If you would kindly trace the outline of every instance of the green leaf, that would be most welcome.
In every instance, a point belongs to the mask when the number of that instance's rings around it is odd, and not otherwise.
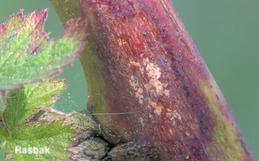
[[[65,149],[71,147],[73,136],[74,138],[74,133],[70,127],[64,125],[60,122],[54,122],[50,124],[31,124],[19,127],[15,129],[12,133],[12,140],[7,141],[6,145],[6,149],[5,149],[8,160],[21,161],[33,160],[36,161],[50,161],[60,159],[66,159],[69,157],[69,153]],[[36,153],[28,154],[30,148],[35,148],[42,151],[42,154]],[[27,154],[20,153],[19,148],[27,150]],[[49,149],[50,150],[46,150],[46,148]]]
[[[2,146],[4,142],[8,139],[8,134],[5,129],[1,128],[0,129],[0,151],[2,148]]]
[[[57,100],[59,95],[63,92],[65,88],[65,84],[64,80],[45,80],[45,81],[32,84],[25,85],[24,88],[16,90],[7,94],[6,103],[6,108],[4,112],[3,113],[3,118],[5,125],[8,129],[8,130],[12,130],[15,126],[23,124],[27,121],[27,119],[31,117],[41,109],[46,108],[48,108],[54,104]]]
[[[7,160],[21,161],[30,160],[41,161],[64,160],[68,158],[70,153],[65,149],[72,146],[72,141],[74,137],[74,132],[70,126],[64,125],[62,121],[57,121],[49,123],[43,122],[28,122],[27,120],[36,114],[40,109],[52,107],[57,100],[59,96],[65,89],[65,80],[46,80],[32,84],[28,84],[21,88],[8,93],[5,98],[6,107],[3,113],[4,128],[0,130],[0,142],[3,145]]]
[[[39,12],[34,12],[27,16],[24,16],[22,11],[16,15],[10,18],[8,22],[4,24],[0,24],[0,90],[10,90],[19,87],[25,83],[37,81],[59,73],[64,66],[72,63],[77,56],[85,42],[85,31],[86,22],[79,20],[72,20],[68,22],[65,28],[65,32],[63,36],[56,40],[50,40],[47,33],[43,30],[47,15],[47,9]]]

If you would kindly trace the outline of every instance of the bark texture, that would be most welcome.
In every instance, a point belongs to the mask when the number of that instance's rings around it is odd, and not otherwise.
[[[90,95],[89,100],[89,108],[95,115],[97,122],[101,124],[102,132],[106,140],[114,144],[132,142],[142,147],[143,151],[156,151],[156,156],[152,160],[175,161],[254,161],[253,157],[249,153],[232,116],[229,114],[227,104],[223,96],[180,19],[169,0],[73,0],[67,1],[51,0],[63,21],[80,16],[88,19],[89,26],[86,30],[89,35],[89,41],[84,53],[80,59],[85,70]]]

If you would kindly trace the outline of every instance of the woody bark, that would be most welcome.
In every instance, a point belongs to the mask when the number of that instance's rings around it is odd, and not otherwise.
[[[86,48],[80,59],[86,75],[89,91],[89,110],[94,113],[97,121],[102,127],[104,136],[111,144],[118,144],[132,141],[141,146],[153,147],[159,156],[152,160],[175,161],[187,160],[192,161],[251,161],[255,160],[248,150],[233,118],[228,111],[228,106],[222,94],[180,19],[169,0],[75,0],[71,1],[51,0],[63,23],[71,18],[80,17],[87,18],[89,24],[85,32],[88,32],[89,38]]]

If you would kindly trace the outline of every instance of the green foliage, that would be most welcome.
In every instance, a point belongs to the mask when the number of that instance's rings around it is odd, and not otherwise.
[[[51,77],[57,73],[59,73],[64,66],[72,63],[77,56],[84,42],[84,31],[86,23],[80,20],[72,20],[67,23],[64,35],[60,38],[56,40],[49,40],[48,35],[44,30],[44,25],[48,12],[44,10],[38,13],[34,12],[28,16],[24,16],[22,11],[16,15],[10,18],[8,22],[4,24],[0,24],[0,90],[1,94],[0,105],[0,148],[5,150],[7,160],[22,161],[40,161],[63,160],[68,159],[69,153],[65,150],[72,145],[72,140],[74,136],[74,132],[69,125],[64,125],[63,121],[47,122],[38,122],[32,118],[42,109],[53,107],[60,95],[65,89],[65,80],[52,80]]]
[[[64,149],[71,146],[72,141],[74,134],[72,130],[69,126],[65,125],[60,121],[49,123],[45,123],[35,122],[29,121],[30,117],[34,116],[40,109],[44,108],[48,108],[53,105],[56,101],[58,97],[64,90],[64,81],[52,81],[48,80],[39,83],[31,84],[24,86],[24,88],[8,93],[5,99],[6,108],[3,113],[3,118],[4,128],[0,130],[0,134],[2,142],[5,141],[5,145],[4,148],[8,159],[17,161],[32,160],[47,161],[52,160],[56,160],[53,158],[66,159],[69,155]],[[16,147],[23,147],[27,148],[31,147],[42,148],[48,147],[50,153],[38,154],[29,154],[28,155],[29,151],[25,154],[16,151]]]
[[[32,124],[26,125],[16,128],[12,132],[12,139],[9,139],[6,144],[6,153],[9,159],[17,161],[33,160],[36,161],[49,161],[59,159],[68,159],[69,155],[65,148],[70,147],[73,137],[73,132],[70,127],[62,125],[62,122],[54,122],[50,124]],[[24,147],[28,148],[29,147],[43,148],[47,148],[50,150],[44,152],[44,154],[23,154],[15,153],[17,147]],[[29,151],[28,149],[28,153],[30,153]]]
[[[83,31],[85,22],[77,20],[67,23],[64,35],[56,40],[48,40],[48,34],[44,30],[44,25],[47,15],[47,11],[44,10],[38,13],[34,12],[25,18],[22,12],[14,16],[5,24],[0,24],[0,90],[7,90],[19,87],[20,86],[25,83],[31,82],[43,79],[60,72],[64,66],[73,62],[74,58],[76,58],[80,49],[80,47],[83,43],[84,36]]]
[[[32,116],[39,111],[39,109],[47,108],[53,105],[56,101],[58,97],[56,97],[64,91],[65,84],[64,81],[52,81],[48,80],[38,83],[25,85],[24,88],[16,90],[7,94],[6,103],[7,106],[3,114],[3,118],[7,127],[12,129],[14,127],[20,124],[23,124],[28,118]]]

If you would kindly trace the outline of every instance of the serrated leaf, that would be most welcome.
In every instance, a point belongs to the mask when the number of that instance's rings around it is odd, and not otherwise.
[[[12,133],[12,139],[6,142],[6,152],[8,159],[18,161],[32,160],[37,161],[50,161],[58,159],[66,159],[69,157],[69,153],[65,149],[71,147],[73,136],[74,138],[74,133],[70,127],[64,125],[60,122],[54,122],[50,124],[31,124],[19,127],[15,129]],[[26,154],[22,154],[17,151],[18,147],[29,149],[34,147],[40,149],[48,148],[50,153],[46,151],[42,154],[28,154],[29,152],[28,150]]]
[[[12,130],[15,126],[20,125],[26,122],[27,119],[31,117],[41,109],[51,107],[57,100],[59,95],[63,92],[65,88],[65,84],[64,80],[45,80],[45,81],[37,83],[25,85],[24,88],[16,90],[12,92],[9,92],[6,99],[6,108],[4,112],[3,113],[3,117],[5,125],[9,130]]]
[[[69,21],[66,26],[64,35],[60,38],[56,40],[49,40],[48,35],[44,30],[44,26],[47,15],[47,9],[40,12],[34,12],[27,16],[23,15],[22,11],[13,17],[5,24],[0,24],[0,90],[7,90],[12,89],[29,82],[40,80],[58,73],[66,65],[72,63],[77,56],[84,42],[85,34],[84,30],[86,25],[86,21],[74,20]]]
[[[8,160],[20,161],[31,160],[39,161],[64,160],[68,158],[70,154],[64,149],[72,146],[72,140],[74,136],[74,132],[69,125],[64,125],[62,121],[58,121],[49,123],[41,122],[27,122],[28,118],[32,117],[37,112],[41,109],[51,107],[56,101],[58,97],[64,90],[65,84],[64,80],[45,80],[45,81],[32,84],[25,85],[22,89],[18,89],[14,91],[8,93],[5,100],[6,108],[3,113],[4,130],[0,130],[0,142],[2,139],[4,150]],[[36,149],[36,151],[32,149]]]

